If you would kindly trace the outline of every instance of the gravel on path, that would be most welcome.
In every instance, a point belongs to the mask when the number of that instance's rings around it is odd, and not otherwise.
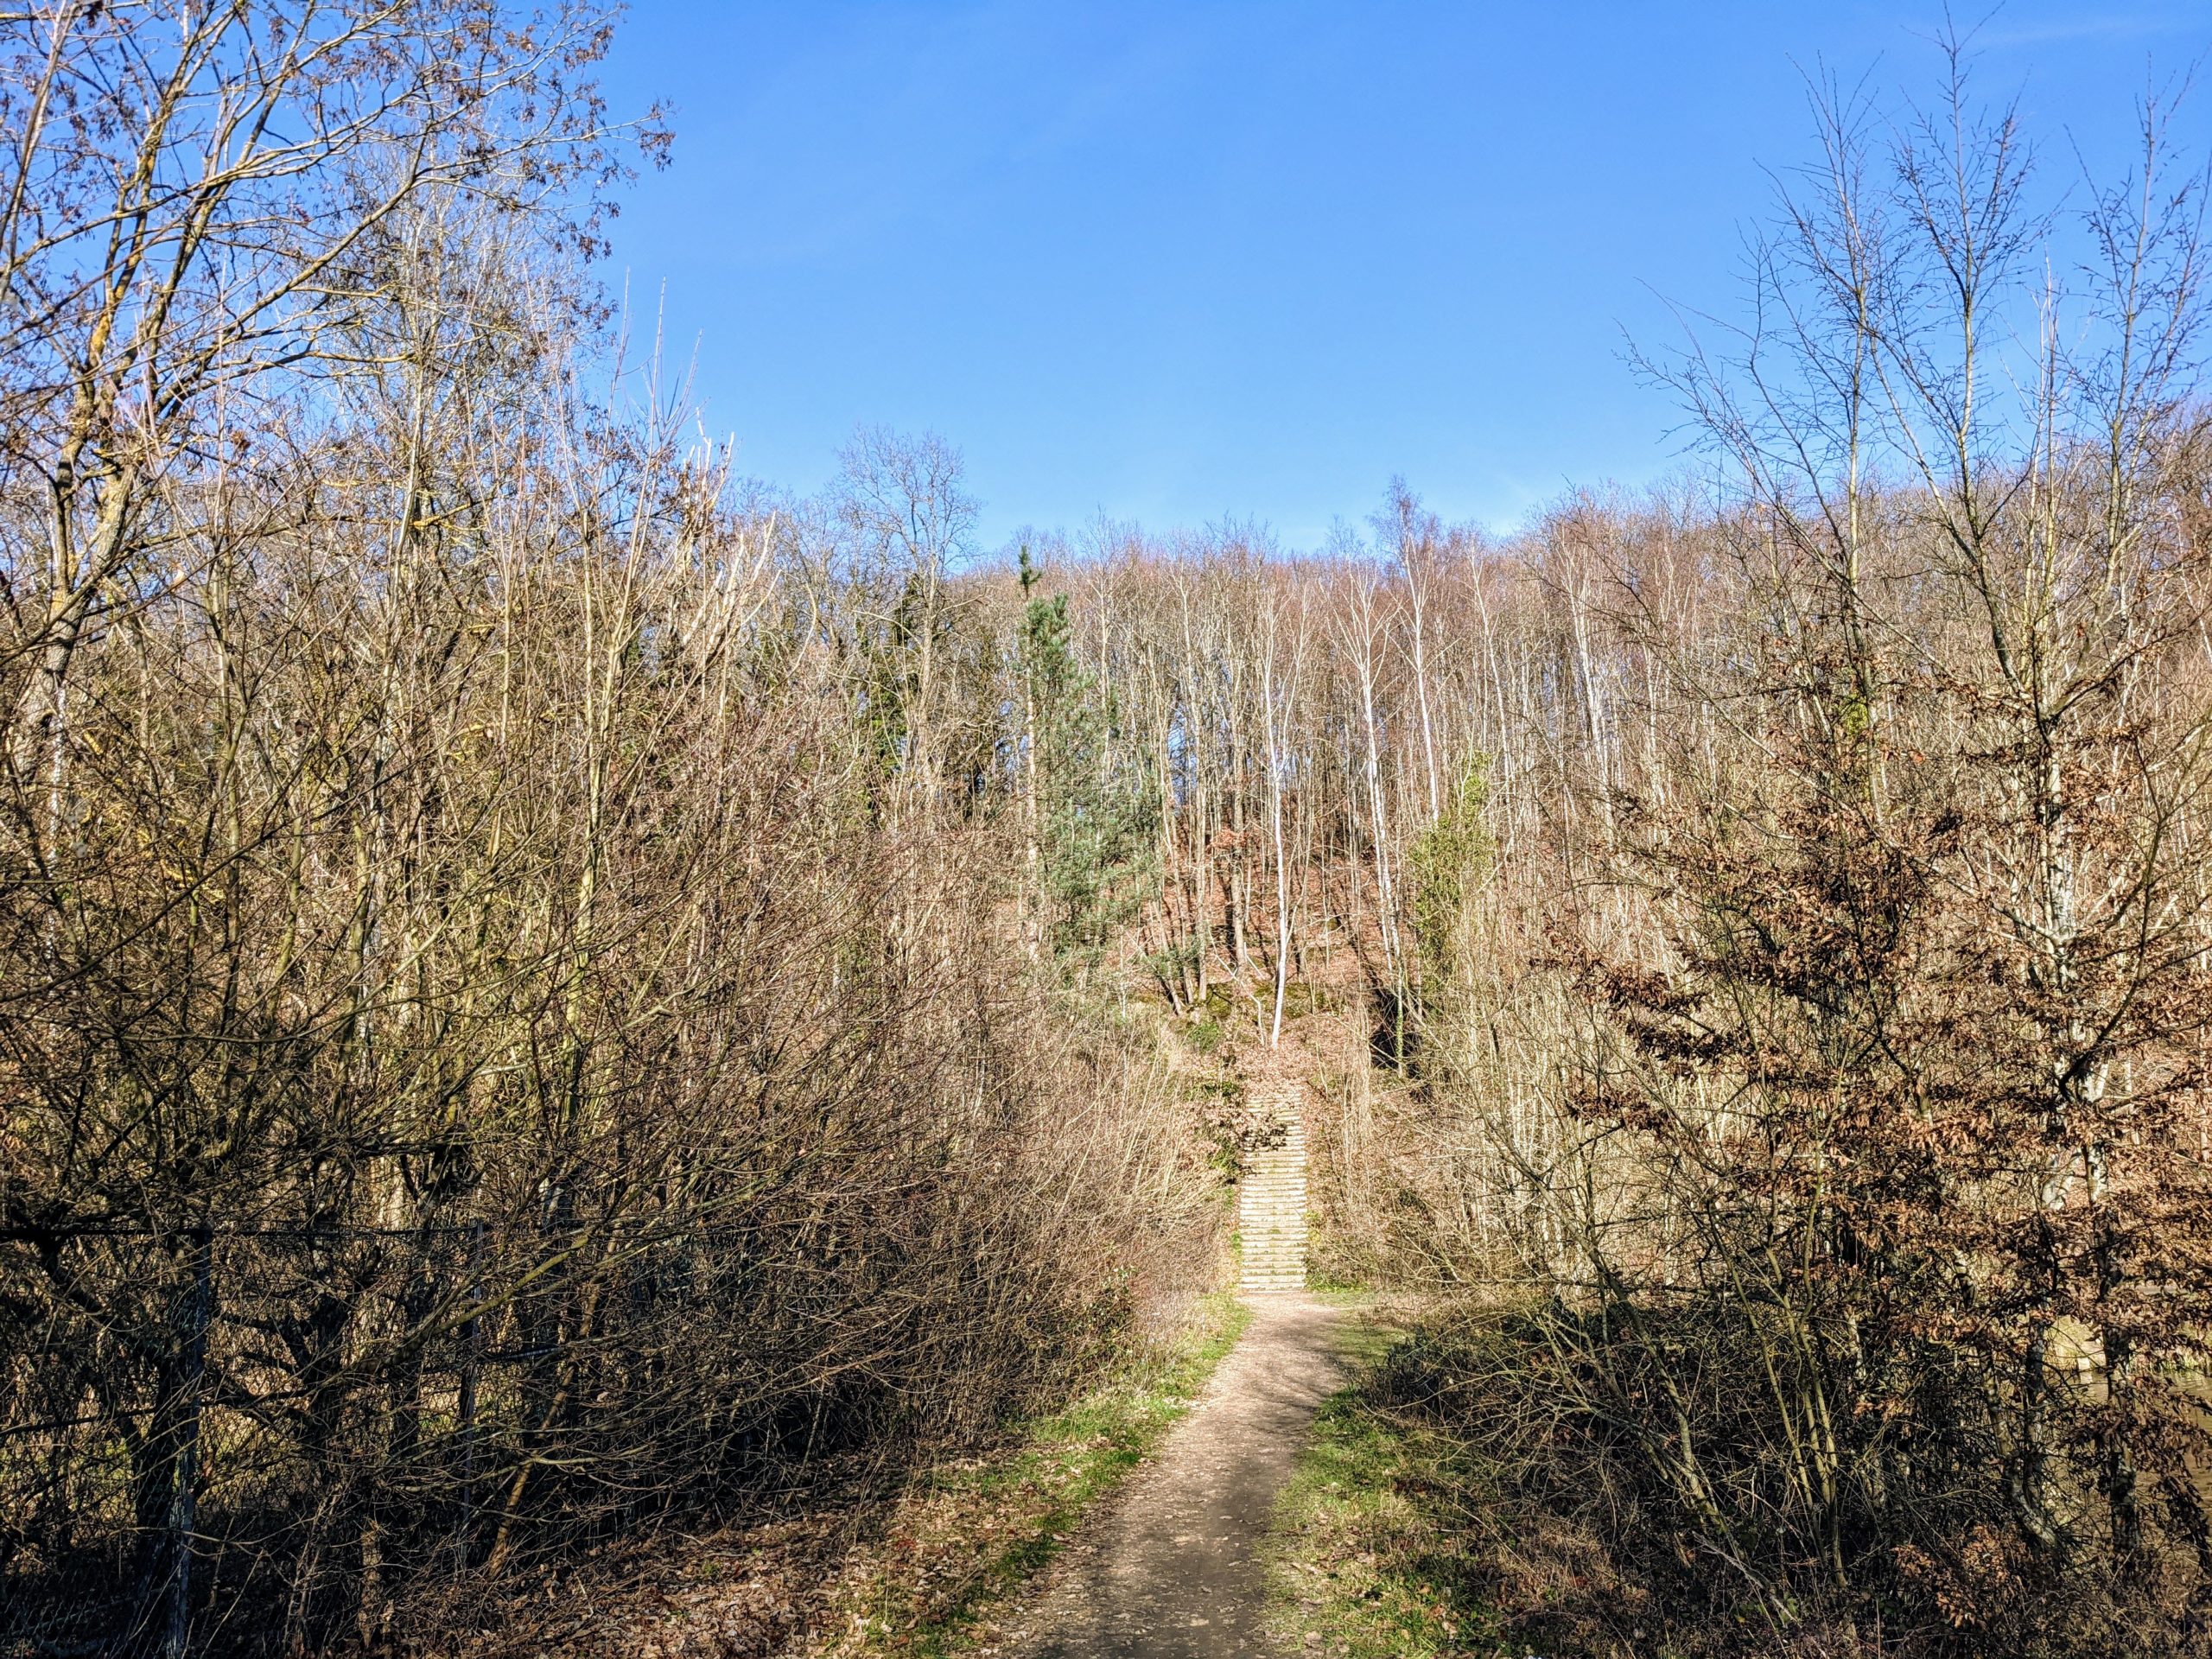
[[[1291,1471],[1316,1408],[1345,1380],[1333,1338],[1338,1312],[1301,1291],[1248,1294],[1255,1317],[1191,1414],[1170,1433],[1152,1462],[1135,1474],[1112,1509],[1078,1536],[1023,1606],[1004,1622],[997,1652],[1025,1659],[1224,1659],[1275,1652],[1263,1624],[1264,1581],[1258,1552],[1276,1495]]]

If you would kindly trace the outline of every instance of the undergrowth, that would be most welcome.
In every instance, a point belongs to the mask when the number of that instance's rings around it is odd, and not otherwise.
[[[1110,1494],[1189,1408],[1250,1319],[1249,1310],[1220,1293],[1195,1298],[1176,1327],[1134,1347],[1107,1376],[1058,1412],[1013,1422],[979,1448],[904,1474],[861,1471],[842,1492],[794,1492],[777,1513],[699,1536],[668,1534],[594,1562],[595,1572],[545,1588],[543,1608],[520,1611],[466,1646],[410,1650],[493,1659],[875,1659],[883,1655],[960,1655],[988,1638],[1011,1592],[1053,1558],[1089,1510]]]

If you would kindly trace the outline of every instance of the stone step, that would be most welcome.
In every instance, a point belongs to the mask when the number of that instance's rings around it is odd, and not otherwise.
[[[1252,1291],[1297,1290],[1305,1286],[1309,1228],[1306,1138],[1297,1109],[1300,1091],[1295,1085],[1271,1084],[1253,1090],[1253,1103],[1273,1118],[1281,1140],[1249,1152],[1237,1196],[1238,1228],[1242,1249],[1239,1288]]]

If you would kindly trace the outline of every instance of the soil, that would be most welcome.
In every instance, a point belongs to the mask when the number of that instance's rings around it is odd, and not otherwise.
[[[1300,1291],[1249,1295],[1255,1316],[1200,1400],[1109,1510],[1087,1527],[1017,1609],[1002,1617],[995,1651],[1013,1659],[1116,1656],[1122,1659],[1216,1659],[1276,1652],[1263,1623],[1264,1581],[1259,1552],[1276,1495],[1289,1475],[1317,1406],[1346,1380],[1333,1338],[1338,1312]]]

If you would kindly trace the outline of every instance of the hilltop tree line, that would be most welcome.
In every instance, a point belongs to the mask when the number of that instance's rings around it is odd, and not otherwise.
[[[658,130],[613,125],[589,84],[606,20],[569,5],[524,23],[492,0],[201,7],[37,4],[6,20],[0,329],[0,1643],[12,1651],[435,1646],[551,1564],[828,1469],[957,1441],[1064,1391],[1128,1340],[1144,1306],[1209,1281],[1223,1224],[1206,1146],[1157,1027],[1265,1050],[1319,1006],[1357,1026],[1316,1113],[1330,1269],[1481,1306],[1425,1357],[1424,1408],[1516,1474],[1509,1503],[1571,1502],[1618,1592],[1706,1605],[1746,1652],[2171,1650],[2201,1640],[2212,1596],[2201,1311],[2212,1244],[2207,1052],[2212,441],[2201,395],[2200,196],[2152,107],[2132,175],[2054,201],[2010,111],[1976,102],[1957,52],[1924,111],[1823,99],[1821,153],[1757,248],[1744,328],[1648,366],[1682,395],[1704,461],[1665,490],[1571,497],[1510,537],[1445,524],[1400,484],[1366,525],[1295,553],[1256,525],[1034,532],[987,552],[957,453],[938,439],[861,431],[827,489],[796,497],[741,479],[590,279],[610,193]]]

